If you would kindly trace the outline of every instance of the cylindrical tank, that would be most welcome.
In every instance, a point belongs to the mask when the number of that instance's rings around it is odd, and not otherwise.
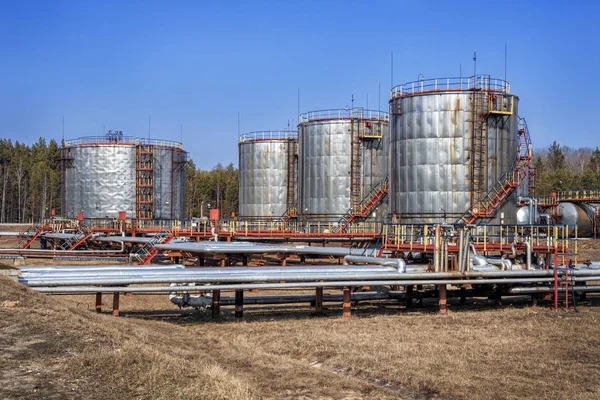
[[[295,207],[295,186],[297,163],[297,132],[287,131],[282,132],[262,131],[241,134],[239,144],[239,217],[246,219],[277,219],[282,217],[288,209]]]
[[[356,209],[367,195],[387,178],[388,165],[389,113],[354,108],[349,110],[329,110],[309,112],[299,116],[298,186],[298,210],[304,219],[336,222],[353,207]],[[378,211],[379,217],[383,218],[384,212]]]
[[[568,229],[569,236],[573,237],[576,235],[583,238],[588,237],[592,237],[594,233],[594,221],[596,210],[600,210],[600,204],[596,203],[580,203],[562,202],[558,204],[557,214],[559,218],[557,222],[564,225],[570,225]]]
[[[575,236],[576,231],[578,237],[589,237],[593,235],[593,223],[590,217],[586,212],[583,207],[577,204],[569,202],[560,202],[557,208],[558,223],[565,225],[569,225],[568,231],[570,236]]]
[[[120,212],[124,211],[127,218],[152,219],[177,219],[185,217],[185,168],[188,158],[187,152],[183,150],[181,143],[163,140],[136,138],[110,132],[108,135],[96,137],[85,137],[65,141],[61,150],[62,214],[67,217],[73,217],[81,213],[87,218],[118,218]]]
[[[473,206],[477,204],[512,166],[518,151],[518,97],[509,93],[508,82],[478,75],[476,78],[450,78],[426,80],[404,84],[393,88],[391,100],[391,156],[389,200],[392,217],[404,223],[454,222]],[[516,222],[517,205],[515,192],[507,199],[491,219],[508,223]]]

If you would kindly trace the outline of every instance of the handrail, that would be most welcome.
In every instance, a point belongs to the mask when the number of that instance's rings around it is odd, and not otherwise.
[[[144,138],[129,136],[110,136],[106,135],[104,136],[89,136],[66,140],[64,142],[64,147],[74,147],[87,144],[120,145],[147,145],[168,147],[172,147],[180,149],[184,149],[182,143],[174,141],[158,139]]]
[[[254,132],[244,133],[239,136],[239,143],[254,141],[271,140],[298,140],[298,131],[256,131]]]
[[[299,114],[299,123],[322,120],[345,119],[353,119],[353,118],[365,120],[370,120],[389,121],[389,113],[375,110],[365,110],[361,108],[355,108],[351,109],[340,109],[318,110]]]
[[[500,177],[495,184],[481,201],[473,205],[458,218],[457,223],[463,222],[469,224],[475,222],[478,218],[489,217],[497,208],[500,204],[516,187],[520,186],[527,173],[527,169],[532,158],[532,147],[530,134],[526,122],[524,118],[519,118],[519,131],[520,138],[518,148],[511,168]]]
[[[490,75],[476,75],[478,76],[466,77],[441,78],[423,79],[406,83],[393,87],[391,91],[391,98],[399,97],[409,95],[428,92],[447,91],[460,91],[485,90],[506,93],[510,93],[510,84],[506,81],[501,79],[491,78]]]

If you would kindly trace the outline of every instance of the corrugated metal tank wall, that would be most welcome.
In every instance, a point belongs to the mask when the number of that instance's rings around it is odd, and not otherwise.
[[[297,168],[295,161],[296,154],[297,132],[253,132],[240,136],[239,151],[239,214],[240,218],[275,219],[280,218],[287,211],[288,187],[288,168]],[[290,163],[289,156],[294,158]],[[297,175],[294,170],[293,176]]]
[[[136,152],[138,143],[145,143],[147,139],[127,138],[119,143],[110,143],[104,138],[95,138],[91,137],[67,141],[61,152],[63,161],[62,194],[62,215],[69,217],[75,217],[82,212],[86,218],[117,218],[120,211],[126,211],[127,218],[136,218]],[[185,166],[188,154],[179,147],[152,145],[153,161],[153,193],[154,219],[176,219],[185,217]],[[159,142],[152,139],[151,143]]]
[[[352,129],[349,111],[341,110],[326,110],[328,111],[303,114],[299,127],[298,178],[298,211],[305,219],[337,222],[351,206],[351,133]],[[386,177],[388,169],[388,157],[389,129],[388,114],[375,111],[364,111],[365,119],[371,112],[374,117],[373,123],[381,124],[383,139],[370,139],[361,141],[360,162],[361,199],[378,183]]]
[[[183,158],[182,151],[173,147],[153,146],[154,170],[154,219],[178,219],[185,217],[185,167],[182,163]]]
[[[471,207],[472,175],[472,141],[473,133],[472,90],[434,90],[430,93],[405,93],[393,96],[391,102],[391,162],[389,199],[392,216],[405,223],[453,222]],[[509,171],[514,161],[518,147],[518,98],[513,96],[513,115],[504,117],[503,122],[493,117],[488,117],[486,177],[485,192],[489,190],[505,172]],[[505,223],[516,222],[516,193],[513,193],[496,214],[497,221],[503,213]]]
[[[83,212],[84,216],[90,218],[117,217],[120,211],[127,211],[128,216],[135,215],[136,183],[136,145],[121,145],[81,146],[70,147],[63,149],[63,156],[72,159],[72,164],[64,170],[62,215],[72,218]]]

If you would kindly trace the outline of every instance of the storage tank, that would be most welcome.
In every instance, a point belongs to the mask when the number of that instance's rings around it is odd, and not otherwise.
[[[570,225],[568,229],[569,236],[574,237],[576,235],[583,238],[588,237],[592,237],[594,234],[594,228],[597,228],[594,223],[595,214],[600,207],[600,204],[594,203],[583,203],[561,202],[557,208],[557,223],[564,225]]]
[[[87,218],[117,218],[120,211],[126,211],[126,218],[151,219],[177,219],[185,217],[185,168],[188,158],[188,153],[184,151],[181,143],[172,141],[124,136],[119,132],[109,131],[108,135],[95,137],[83,137],[72,140],[66,140],[61,150],[61,168],[62,214],[67,217],[74,217],[81,213]]]
[[[510,170],[516,159],[519,143],[518,97],[509,93],[510,86],[507,82],[485,76],[466,78],[447,78],[415,81],[394,87],[391,93],[391,161],[389,197],[390,211],[394,220],[404,223],[453,223],[473,206],[479,204],[502,176]],[[517,203],[515,190],[490,220],[497,222],[503,219],[505,223],[516,223]]]
[[[347,110],[336,109],[309,112],[299,115],[298,190],[298,211],[305,220],[338,222],[352,208],[357,209],[368,194],[379,187],[387,179],[388,163],[389,125],[389,114],[385,112],[354,108]],[[383,218],[385,213],[380,205],[377,217]]]
[[[246,219],[281,219],[288,209],[294,209],[296,204],[295,187],[297,163],[297,132],[289,131],[263,131],[241,134],[239,142],[239,217]]]

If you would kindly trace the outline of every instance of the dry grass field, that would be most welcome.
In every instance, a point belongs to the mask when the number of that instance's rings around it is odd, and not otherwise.
[[[433,307],[410,313],[398,306],[379,307],[367,304],[359,307],[350,319],[342,320],[336,304],[322,317],[311,316],[308,308],[288,310],[260,308],[247,308],[247,324],[235,324],[227,311],[220,322],[212,322],[206,313],[199,311],[174,311],[165,296],[144,296],[122,297],[121,305],[125,318],[93,313],[93,297],[52,297],[35,293],[5,277],[0,277],[0,398],[89,399],[125,398],[172,399],[190,399],[206,397],[221,399],[392,399],[486,399],[549,398],[594,399],[600,397],[600,384],[597,377],[600,372],[600,299],[592,298],[576,312],[555,312],[546,307],[530,308],[522,304],[498,310],[486,305],[484,309],[468,310],[453,307],[447,316],[435,314]]]
[[[0,276],[0,399],[198,399],[517,399],[529,398],[570,399],[599,399],[600,394],[600,296],[589,295],[587,301],[578,304],[578,312],[553,311],[547,303],[532,309],[525,299],[515,299],[499,310],[489,300],[481,299],[461,308],[452,298],[448,315],[437,315],[434,301],[424,301],[424,307],[408,310],[394,301],[359,304],[350,319],[341,319],[341,304],[329,303],[324,313],[316,316],[308,306],[249,306],[244,310],[247,323],[235,324],[231,307],[223,307],[220,321],[211,320],[210,311],[178,310],[165,296],[121,296],[121,318],[110,316],[111,295],[104,295],[104,314],[95,314],[93,296],[50,296],[36,293],[4,276]],[[592,257],[597,251],[596,242],[589,241],[585,249]],[[54,261],[29,259],[27,263],[48,264]]]

